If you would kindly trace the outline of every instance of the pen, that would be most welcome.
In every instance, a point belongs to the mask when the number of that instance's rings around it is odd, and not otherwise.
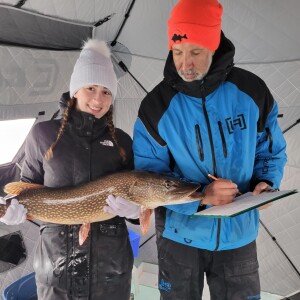
[[[208,177],[212,178],[214,180],[220,180],[214,176],[210,174],[208,174]]]

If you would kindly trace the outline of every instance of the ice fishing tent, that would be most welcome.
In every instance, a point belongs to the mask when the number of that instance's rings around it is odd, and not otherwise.
[[[37,122],[49,119],[56,114],[59,96],[68,89],[69,78],[83,40],[93,36],[107,41],[111,47],[116,70],[119,80],[118,93],[115,105],[115,124],[131,134],[140,101],[162,78],[162,72],[167,52],[167,29],[166,24],[170,11],[177,0],[107,0],[67,0],[63,1],[53,0],[46,1],[36,0],[0,1],[0,121],[32,117],[37,118]],[[235,64],[255,73],[265,80],[279,104],[280,109],[278,118],[288,144],[288,161],[281,189],[299,188],[300,158],[299,152],[300,144],[300,47],[300,1],[294,0],[220,0],[224,7],[223,30],[236,46]],[[300,196],[297,194],[275,204],[270,208],[261,212],[261,223],[258,245],[262,290],[287,297],[300,292]],[[11,163],[0,166],[0,186],[19,177],[19,167],[22,163],[22,148]],[[25,264],[0,274],[0,289],[17,278],[32,271],[31,259],[27,259]],[[156,263],[155,237],[153,229],[142,241],[140,256],[142,261]],[[28,254],[30,258],[34,249],[38,228],[27,221],[24,225],[10,230],[22,230]],[[5,141],[1,141],[1,147],[5,147]]]

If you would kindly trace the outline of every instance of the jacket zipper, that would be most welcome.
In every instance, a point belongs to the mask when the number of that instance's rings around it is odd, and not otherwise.
[[[216,166],[215,153],[213,143],[212,134],[209,120],[206,108],[206,100],[204,96],[202,98],[202,103],[204,114],[208,129],[209,138],[212,154],[212,162],[213,164],[214,176],[218,177],[217,176],[217,171]]]
[[[204,114],[207,125],[209,137],[210,145],[211,147],[212,157],[213,169],[215,178],[216,177],[218,177],[217,174],[216,164],[215,153],[213,144],[212,133],[209,120],[208,114],[206,108],[206,99],[204,95],[204,88],[202,84],[201,86],[202,104]],[[216,251],[218,249],[220,242],[220,237],[221,223],[221,219],[218,219],[217,222],[218,222],[217,235],[216,246],[214,250]]]
[[[268,149],[270,153],[272,153],[273,139],[272,134],[269,128],[268,127],[266,128],[265,129],[267,133],[267,136],[269,141],[269,145]]]
[[[195,126],[196,139],[196,143],[199,157],[202,162],[204,160],[204,156],[203,143],[200,130],[200,127],[197,123]]]
[[[218,124],[221,138],[222,142],[223,153],[225,158],[227,158],[227,148],[225,139],[224,132],[223,130],[221,121],[218,121]]]

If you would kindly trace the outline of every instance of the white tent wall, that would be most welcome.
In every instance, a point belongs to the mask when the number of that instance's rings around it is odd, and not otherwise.
[[[70,75],[73,69],[74,64],[78,56],[78,52],[66,51],[63,52],[57,51],[35,50],[26,48],[0,46],[1,73],[0,76],[0,94],[1,120],[21,118],[38,117],[39,111],[45,111],[48,120],[58,108],[58,101],[62,93],[68,90]]]
[[[300,1],[296,0],[281,1],[277,0],[220,0],[224,7],[223,28],[225,34],[232,40],[236,47],[236,65],[249,70],[264,79],[279,105],[279,113],[284,115],[278,119],[282,129],[286,130],[300,119],[300,25],[297,14],[300,10]],[[78,51],[52,51],[13,47],[1,45],[0,50],[1,71],[0,76],[0,120],[13,119],[38,116],[39,112],[45,111],[45,115],[37,120],[49,119],[58,108],[58,100],[62,93],[68,90],[69,78],[78,55]],[[273,204],[270,208],[261,212],[261,225],[258,240],[258,251],[262,290],[285,296],[293,294],[300,290],[300,217],[300,196],[297,194]],[[113,57],[121,58],[125,62],[130,61],[129,70],[146,90],[150,91],[163,77],[164,60],[167,54],[166,22],[171,8],[178,1],[136,0],[129,17],[117,41],[127,48],[129,53],[115,52]],[[49,1],[27,0],[22,8],[46,15],[83,23],[92,24],[111,15],[111,19],[94,30],[94,36],[111,42],[115,38],[131,1],[112,1],[90,0],[88,6],[84,0]],[[116,126],[122,128],[131,135],[140,102],[146,93],[128,73],[119,78],[114,117]],[[300,157],[298,153],[300,146],[299,124],[286,132],[288,160],[281,189],[300,188],[299,172],[300,164]],[[20,227],[24,236],[29,256],[28,260],[18,267],[0,275],[0,290],[18,278],[32,271],[32,256],[39,230],[32,224],[27,222]],[[140,260],[157,264],[155,236],[141,247]],[[153,222],[152,227],[146,236],[142,237],[141,244],[154,234]],[[15,5],[20,1],[0,1],[0,4]],[[137,227],[129,226],[137,231]]]
[[[260,227],[260,233],[258,239],[258,248],[261,278],[262,278],[262,286],[264,290],[268,290],[281,295],[289,295],[296,291],[300,292],[300,281],[299,277],[300,263],[300,234],[299,230],[300,220],[299,221],[300,210],[299,195],[295,194],[284,201],[279,201],[266,210],[261,211],[261,221],[267,227],[270,234],[267,233],[264,228]],[[291,129],[284,134],[287,142],[287,148],[288,162],[286,166],[283,180],[281,186],[282,189],[286,189],[295,188],[300,189],[299,179],[300,167],[300,156],[298,150],[300,146],[300,132],[298,126]],[[273,236],[282,250],[273,242]],[[295,268],[299,271],[295,273]]]

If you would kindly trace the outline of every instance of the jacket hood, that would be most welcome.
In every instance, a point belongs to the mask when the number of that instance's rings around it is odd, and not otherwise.
[[[235,48],[231,41],[225,37],[224,33],[221,31],[221,40],[220,44],[213,57],[212,63],[210,68],[207,74],[203,79],[190,82],[184,81],[178,74],[173,60],[172,51],[169,52],[165,66],[164,71],[164,80],[175,89],[180,92],[187,94],[194,97],[200,97],[208,95],[212,92],[225,80],[233,66],[233,61],[235,52]],[[201,86],[201,89],[198,88]]]

